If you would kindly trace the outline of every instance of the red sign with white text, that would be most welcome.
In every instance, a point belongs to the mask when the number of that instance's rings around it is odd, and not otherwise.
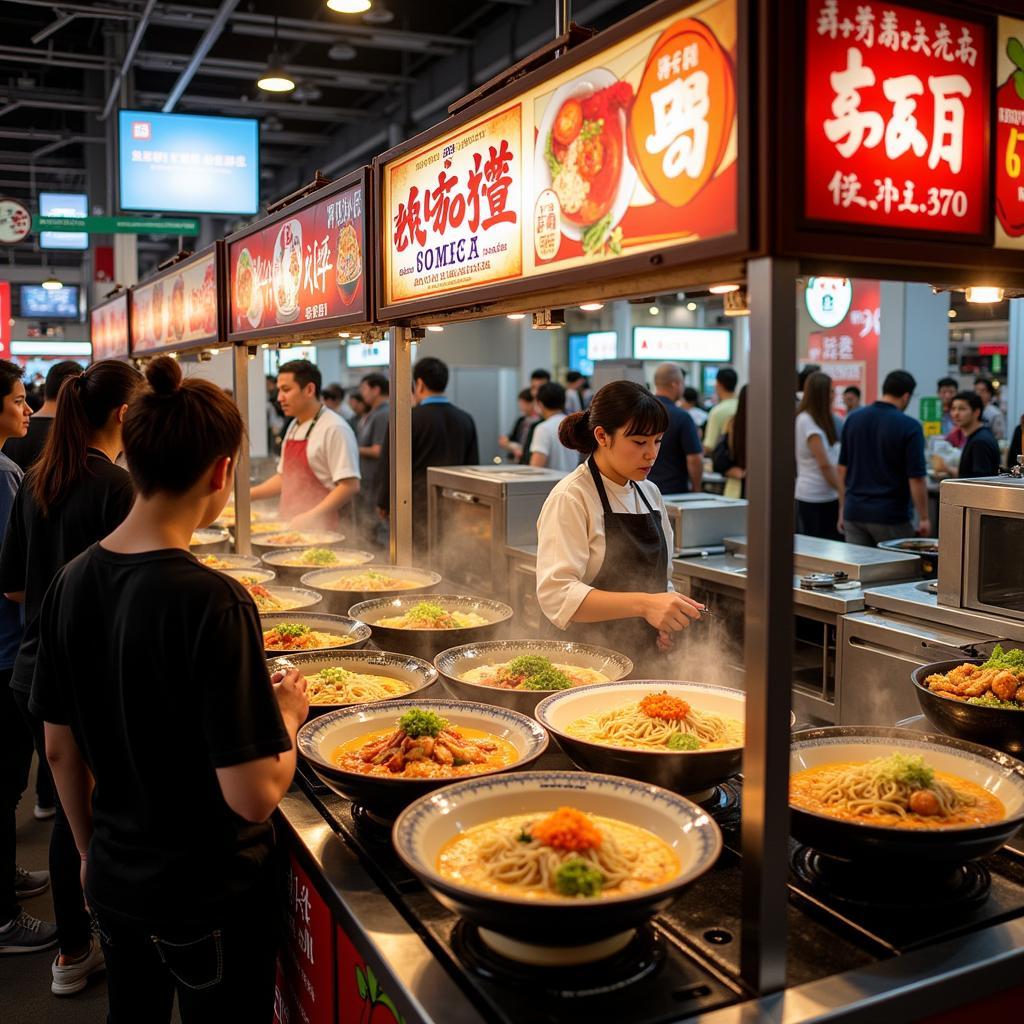
[[[129,351],[128,294],[125,293],[90,310],[90,338],[92,346],[92,360],[97,361],[102,359],[127,357]]]
[[[11,338],[11,322],[12,312],[10,282],[0,281],[0,357],[9,358]]]
[[[317,328],[322,322],[343,316],[348,323],[366,320],[365,215],[365,194],[361,183],[285,213],[256,232],[229,241],[230,335],[242,338],[270,331],[287,335],[289,326],[300,332],[304,324]]]
[[[1000,17],[997,69],[996,126],[996,243],[998,247],[1024,249],[1024,22]]]
[[[805,214],[809,219],[928,232],[983,236],[991,227],[989,138],[992,60],[985,24],[895,4],[849,0],[808,0],[805,49]]]

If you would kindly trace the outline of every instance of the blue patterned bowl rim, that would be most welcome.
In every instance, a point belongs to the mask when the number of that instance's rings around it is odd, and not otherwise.
[[[492,613],[498,616],[481,626],[420,629],[411,632],[427,634],[434,632],[440,633],[483,628],[499,624],[511,618],[515,612],[510,606],[502,602],[488,598],[479,598],[466,595],[430,593],[426,598],[419,594],[411,594],[407,597],[402,597],[401,592],[384,597],[371,599],[354,604],[349,610],[354,618],[360,618],[365,614],[392,607],[397,603],[414,605],[426,600],[447,610],[453,607],[457,610],[467,607]],[[393,626],[380,628],[398,629],[403,627]]]
[[[442,581],[441,575],[433,571],[411,566],[396,566],[388,564],[375,564],[371,563],[363,566],[339,567],[326,567],[312,570],[304,574],[300,579],[306,585],[315,585],[316,578],[320,577],[329,573],[342,575],[347,574],[357,574],[371,570],[387,571],[392,574],[409,573],[424,580],[417,587],[433,586]],[[401,593],[405,591],[385,591],[380,593]],[[349,592],[358,593],[363,593],[357,588]],[[404,588],[411,591],[418,588]],[[328,588],[336,590],[342,590],[342,588]]]

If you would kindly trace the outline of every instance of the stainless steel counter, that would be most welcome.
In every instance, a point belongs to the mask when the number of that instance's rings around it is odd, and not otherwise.
[[[852,579],[868,584],[916,577],[920,575],[920,559],[917,555],[826,540],[798,534],[794,538],[794,567],[800,574],[843,571]],[[726,549],[740,555],[745,555],[747,547],[746,537],[725,537]]]

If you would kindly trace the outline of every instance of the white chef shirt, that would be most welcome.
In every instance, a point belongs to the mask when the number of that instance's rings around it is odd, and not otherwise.
[[[329,490],[345,479],[360,478],[358,444],[352,428],[336,413],[325,406],[315,425],[310,420],[300,425],[296,419],[292,421],[286,433],[278,466],[278,472],[283,473],[285,444],[291,440],[308,440],[306,451],[309,466],[320,483]]]
[[[589,584],[598,574],[605,557],[604,513],[589,467],[585,462],[554,486],[544,503],[538,521],[537,596],[540,607],[547,618],[560,629],[566,629],[580,605],[593,588]],[[660,511],[668,556],[667,589],[671,591],[672,557],[674,548],[672,528],[661,494],[656,485],[649,481],[621,486],[601,475],[612,513],[649,514],[634,488],[640,487],[652,509]]]
[[[579,465],[579,453],[564,446],[558,436],[559,425],[567,417],[562,413],[558,413],[538,423],[534,431],[531,443],[530,454],[539,453],[547,457],[546,468],[568,473]]]

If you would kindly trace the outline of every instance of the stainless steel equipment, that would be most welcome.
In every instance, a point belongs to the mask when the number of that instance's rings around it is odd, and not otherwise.
[[[554,470],[512,465],[428,468],[428,522],[431,566],[447,580],[479,595],[505,600],[508,594],[508,567],[506,549],[507,545],[535,545],[537,541],[536,521],[547,495],[564,474]]]
[[[682,555],[718,552],[724,550],[724,537],[746,532],[747,501],[704,493],[683,494],[663,496],[673,530],[675,552]]]
[[[1004,476],[990,478],[944,481],[940,489],[940,546],[938,602],[943,605],[1024,622],[1024,574],[1021,570],[1021,553],[1024,549],[1024,479]]]
[[[917,555],[831,541],[797,534],[794,539],[794,570],[799,574],[843,571],[851,580],[866,584],[920,577],[920,559]],[[746,556],[747,542],[745,537],[726,537],[725,548],[741,556]]]

